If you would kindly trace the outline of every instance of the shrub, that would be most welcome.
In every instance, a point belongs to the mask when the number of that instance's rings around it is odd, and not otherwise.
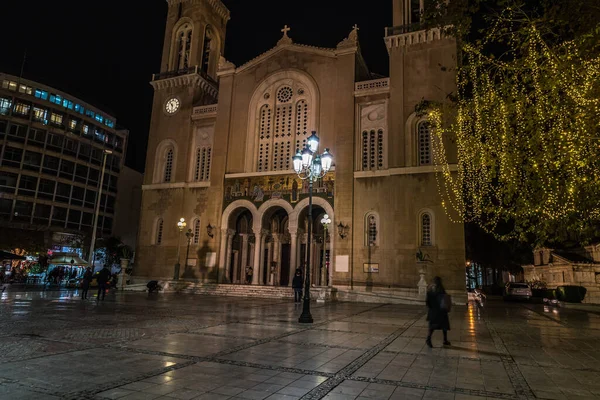
[[[566,286],[561,286],[557,287],[556,292],[556,296],[558,300],[567,302],[576,303],[581,303],[585,297],[587,291],[586,287],[578,286],[564,285]]]

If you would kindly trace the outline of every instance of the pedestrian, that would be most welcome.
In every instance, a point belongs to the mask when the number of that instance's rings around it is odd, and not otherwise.
[[[429,328],[428,335],[426,339],[426,343],[428,347],[433,348],[431,340],[433,331],[438,330],[442,330],[443,334],[443,344],[450,347],[450,343],[447,338],[447,332],[450,328],[448,313],[450,308],[450,297],[447,295],[443,286],[441,278],[436,276],[433,280],[433,284],[429,287],[426,298],[426,303],[428,310],[427,320],[429,323]]]
[[[110,271],[105,264],[103,268],[97,275],[98,291],[98,292],[96,301],[103,300],[104,300],[107,287],[111,276],[111,272]]]
[[[91,282],[93,278],[93,274],[90,267],[87,267],[87,268],[83,276],[81,283],[82,295],[81,295],[83,300],[87,299],[88,290]]]
[[[249,266],[247,269],[246,276],[246,282],[247,284],[251,284],[252,282],[253,272],[253,268]]]
[[[300,303],[302,298],[302,290],[303,282],[302,271],[298,268],[297,267],[295,275],[292,281],[292,286],[294,293],[295,304],[296,303]]]

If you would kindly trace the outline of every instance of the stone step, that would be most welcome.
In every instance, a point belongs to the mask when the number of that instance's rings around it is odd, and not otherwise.
[[[293,298],[293,290],[289,287],[230,284],[200,283],[181,281],[164,280],[159,282],[165,292],[175,292],[193,294],[221,296],[270,298],[287,299]],[[424,304],[424,299],[418,297],[418,289],[406,288],[368,288],[362,287],[352,290],[348,287],[342,287],[331,288],[311,287],[311,295],[312,299],[322,299],[355,302],[378,303],[407,304]],[[145,283],[129,285],[124,290],[131,291],[146,291]],[[467,302],[457,295],[453,294],[453,301],[457,304],[463,304]]]

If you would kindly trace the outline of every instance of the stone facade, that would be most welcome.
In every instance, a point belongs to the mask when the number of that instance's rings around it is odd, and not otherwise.
[[[138,242],[136,275],[146,278],[172,278],[180,244],[181,277],[194,280],[275,285],[289,285],[295,268],[305,266],[308,197],[306,184],[293,173],[291,158],[314,130],[320,137],[320,152],[327,147],[334,156],[334,169],[324,179],[315,182],[313,201],[314,224],[310,263],[314,285],[345,287],[404,288],[416,289],[419,277],[415,255],[420,249],[430,257],[426,278],[441,275],[450,290],[464,291],[464,226],[450,222],[443,210],[436,181],[428,125],[414,110],[422,100],[443,100],[455,88],[453,68],[456,61],[456,41],[424,30],[389,28],[385,37],[390,59],[390,78],[370,74],[361,55],[356,26],[334,49],[294,44],[287,25],[276,47],[237,67],[222,57],[227,15],[219,1],[170,1],[162,68],[152,81],[155,93],[142,202],[142,215]],[[186,263],[187,239],[175,226],[182,216],[195,236],[190,241],[190,257]],[[394,1],[394,24],[403,27],[406,7],[403,2]],[[325,212],[332,220],[326,236],[320,221]],[[189,50],[186,43],[186,22],[192,27]],[[245,276],[251,266],[252,277]]]
[[[563,251],[545,248],[539,248],[534,251],[534,264],[523,266],[525,281],[529,282],[538,281],[546,282],[547,287],[552,289],[564,285],[573,285],[586,287],[587,291],[584,303],[589,303],[600,304],[600,244],[595,244],[567,252]]]

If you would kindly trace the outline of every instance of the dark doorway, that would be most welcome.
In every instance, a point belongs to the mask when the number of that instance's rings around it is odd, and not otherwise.
[[[231,283],[235,282],[235,276],[234,278],[235,268],[235,262],[236,258],[235,256],[236,252],[234,250],[231,254],[230,252],[230,258],[229,273],[230,281],[225,283]]]
[[[268,249],[264,249],[263,266],[263,272],[262,281],[259,283],[265,285],[267,281],[268,283],[268,274],[270,270],[268,261],[269,259],[269,251]]]
[[[281,258],[280,281],[280,286],[289,286],[289,277],[291,246],[290,244],[282,244],[281,249]]]

